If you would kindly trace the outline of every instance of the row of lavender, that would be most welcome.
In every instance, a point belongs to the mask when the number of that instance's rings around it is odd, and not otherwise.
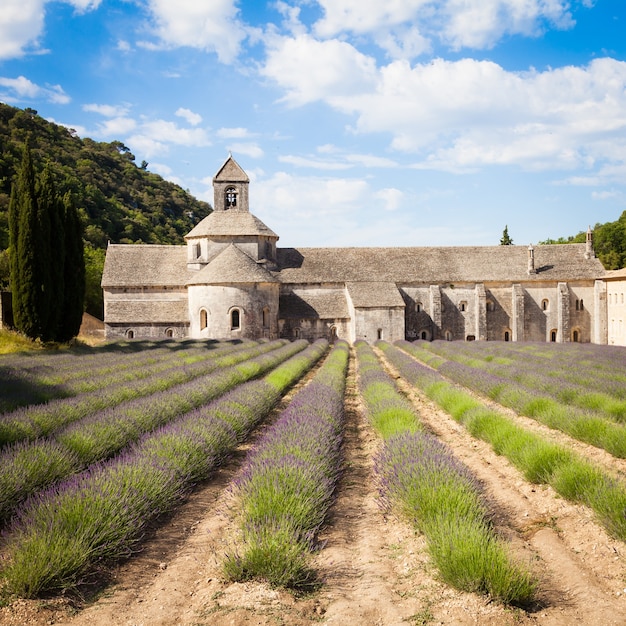
[[[232,365],[272,349],[281,344],[271,343],[256,344],[252,343],[240,346],[225,346],[212,352],[206,352],[192,361],[165,358],[164,363],[153,366],[145,366],[138,364],[134,369],[135,375],[131,377],[122,375],[119,381],[112,377],[96,389],[65,398],[56,399],[43,404],[25,406],[0,416],[0,446],[24,440],[31,440],[44,436],[48,436],[71,423],[103,409],[114,407],[128,401],[149,395],[192,380],[225,366]]]
[[[460,463],[442,443],[425,431],[412,405],[398,390],[370,346],[363,342],[357,342],[359,388],[369,419],[384,439],[384,443],[376,459],[376,466],[383,495],[389,506],[397,507],[425,536],[431,558],[445,581],[459,589],[488,594],[491,598],[507,604],[524,605],[532,601],[537,586],[528,570],[511,559],[507,546],[498,537],[490,521],[489,512],[477,482],[466,467]]]
[[[1,575],[3,594],[31,598],[44,592],[64,590],[89,581],[97,568],[110,561],[129,555],[147,525],[160,515],[174,507],[195,482],[208,476],[224,456],[243,440],[252,427],[266,416],[288,386],[300,378],[326,351],[328,343],[321,341],[303,350],[307,342],[286,345],[274,352],[275,356],[264,355],[265,363],[248,361],[245,370],[249,376],[285,361],[262,378],[242,384],[209,404],[199,402],[202,385],[186,390],[200,406],[184,413],[180,408],[176,419],[144,436],[120,455],[106,462],[93,464],[87,470],[29,498],[20,508],[6,534]],[[299,353],[284,361],[288,354]]]
[[[623,349],[617,347],[577,343],[551,344],[484,342],[454,343],[438,341],[432,343],[416,342],[421,348],[471,367],[481,369],[553,397],[564,403],[604,413],[607,417],[620,421],[626,420],[626,361]]]
[[[122,344],[107,344],[96,349],[72,348],[67,351],[3,355],[0,361],[0,414],[24,405],[45,402],[55,398],[70,396],[110,384],[111,377],[138,376],[144,367],[177,359],[183,362],[190,362],[230,342],[183,342],[161,341],[157,342],[141,342]]]
[[[150,393],[88,414],[66,426],[52,432],[51,436],[8,446],[0,454],[0,522],[7,520],[20,502],[36,491],[94,463],[108,459],[148,432],[205,403],[237,385],[263,373],[304,348],[306,342],[278,342],[256,344],[249,349],[201,363],[168,377],[163,375],[163,381],[157,376],[149,387]],[[61,419],[68,417],[61,412]]]
[[[556,444],[521,426],[513,419],[479,401],[463,387],[454,384],[433,369],[417,361],[406,352],[385,342],[379,342],[379,346],[384,352],[385,356],[400,373],[403,378],[421,390],[468,430],[471,435],[489,443],[497,454],[505,457],[522,472],[527,480],[539,484],[548,484],[564,498],[590,507],[596,514],[599,521],[611,535],[626,542],[626,486],[622,479],[597,466],[565,445]]]
[[[604,449],[615,457],[626,458],[626,425],[615,422],[616,414],[626,410],[626,403],[600,393],[601,383],[595,388],[583,387],[578,392],[556,378],[561,371],[569,371],[571,367],[561,366],[541,374],[516,378],[512,376],[502,377],[470,363],[446,359],[440,355],[433,359],[430,350],[425,350],[423,344],[414,344],[404,341],[395,343],[408,353],[425,360],[444,376],[526,416],[530,417],[550,427],[561,431],[581,441]],[[552,377],[555,385],[562,385],[563,394],[549,394],[541,384],[533,385],[532,380],[544,380]],[[591,397],[596,400],[595,410],[578,408],[570,402],[582,403],[585,397],[589,405]],[[575,368],[583,375],[585,371],[583,364]],[[600,395],[605,395],[606,402],[600,403]],[[524,363],[521,355],[517,362]]]
[[[308,564],[308,558],[317,532],[324,520],[332,500],[339,474],[344,411],[343,404],[349,349],[345,342],[338,342],[313,379],[297,393],[275,423],[266,432],[252,451],[236,484],[240,504],[241,542],[237,553],[229,556],[225,563],[225,571],[233,580],[264,579],[273,585],[301,588],[313,583],[315,576]]]

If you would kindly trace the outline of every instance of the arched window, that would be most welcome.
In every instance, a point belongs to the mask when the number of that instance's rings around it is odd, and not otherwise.
[[[134,330],[130,329],[128,329],[125,334],[127,339],[133,339],[135,338],[135,334]]]
[[[581,311],[584,310],[584,305],[582,297],[580,300],[580,309]]]
[[[225,209],[236,208],[237,204],[237,191],[235,187],[228,187],[225,191]]]
[[[486,305],[486,310],[490,312],[496,311],[495,310],[495,303],[491,300],[487,300]]]
[[[294,337],[295,339],[299,339],[301,335],[301,332],[300,328],[295,328],[294,331]]]
[[[510,340],[510,333],[507,329],[504,334],[504,340],[505,342],[509,342]]]
[[[541,307],[543,311],[548,311],[549,309],[549,301],[548,299],[544,299],[543,301],[542,299]]]
[[[452,335],[451,331],[445,331],[444,336],[446,341],[452,341]]]
[[[377,338],[378,340],[382,340],[383,338],[383,330],[382,328],[378,328],[377,331]]]
[[[579,332],[576,328],[572,333],[572,341],[575,342],[579,342]]]
[[[262,322],[263,328],[269,328],[269,320],[270,316],[269,313],[269,308],[265,307],[262,312]]]
[[[421,302],[417,302],[415,305],[415,309],[417,313],[421,312],[423,310],[423,306]]]
[[[238,309],[233,309],[230,314],[231,328],[231,330],[236,330],[240,329],[241,325],[240,310]]]
[[[207,328],[208,324],[208,313],[206,309],[201,309],[200,312],[200,330],[203,330]]]
[[[467,308],[467,302],[465,301],[461,301],[459,304],[459,308],[461,312],[465,312]]]
[[[550,333],[550,341],[552,342],[556,342],[557,340],[557,330],[553,329]]]
[[[174,336],[174,332],[172,328],[168,328],[165,332],[165,336],[168,338],[172,338]]]
[[[576,300],[575,303],[575,310],[577,310],[578,311],[580,307],[580,302],[577,298]]]
[[[428,332],[424,330],[420,332],[420,338],[423,340],[427,340],[429,339]]]

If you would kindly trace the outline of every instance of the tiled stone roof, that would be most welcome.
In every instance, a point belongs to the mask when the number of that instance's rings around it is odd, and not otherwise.
[[[585,244],[556,244],[552,245],[538,245],[534,247],[536,274],[528,274],[528,251],[526,246],[424,247],[388,248],[281,248],[277,250],[279,271],[275,274],[284,284],[299,284],[326,282],[393,282],[402,284],[413,283],[429,284],[463,282],[496,282],[563,281],[602,278],[606,273],[598,258],[585,259]]]
[[[615,270],[608,270],[605,276],[605,280],[620,280],[626,279],[626,268]]]
[[[173,323],[188,323],[189,319],[188,305],[186,300],[175,300],[171,301],[157,300],[108,300],[106,308],[106,322],[111,324],[118,323],[152,323],[156,321],[164,324]]]
[[[348,293],[355,308],[404,307],[405,303],[395,283],[391,282],[348,282],[347,287]]]
[[[231,209],[223,211],[214,211],[197,224],[186,236],[185,239],[212,236],[229,236],[233,237],[242,236],[261,236],[272,237],[278,239],[277,235],[259,219],[248,211]]]
[[[230,154],[214,177],[214,180],[222,180],[232,182],[244,182],[248,183],[249,179],[246,173]]]
[[[326,289],[314,290],[303,289],[280,295],[279,302],[280,318],[285,319],[301,319],[308,318],[331,319],[348,319],[349,316],[345,293],[343,289],[330,290]]]
[[[102,281],[102,287],[174,286],[183,287],[188,278],[187,261],[187,247],[170,245],[132,244],[110,244],[107,249]]]
[[[206,267],[194,273],[187,281],[186,285],[208,285],[242,283],[275,283],[279,281],[264,267],[254,260],[234,244],[230,244],[214,258],[210,262]]]

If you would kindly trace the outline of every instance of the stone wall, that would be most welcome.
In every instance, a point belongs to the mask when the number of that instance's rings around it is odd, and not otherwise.
[[[257,339],[262,338],[275,339],[278,335],[278,299],[279,285],[275,283],[258,284],[190,286],[188,290],[190,323],[190,337],[197,338],[238,339]],[[203,329],[202,310],[206,312],[206,325]],[[239,312],[237,321],[232,315],[235,310]]]

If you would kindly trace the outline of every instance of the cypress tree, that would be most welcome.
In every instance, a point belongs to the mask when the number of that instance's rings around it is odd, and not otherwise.
[[[37,198],[39,209],[41,229],[41,236],[40,249],[38,254],[41,267],[41,274],[44,285],[41,305],[46,314],[45,327],[41,338],[47,341],[56,341],[62,313],[61,303],[63,302],[64,286],[64,209],[62,201],[56,190],[49,165],[47,165],[38,181],[37,188]]]
[[[49,310],[46,301],[45,292],[47,268],[42,276],[42,265],[38,256],[47,220],[40,210],[37,199],[35,175],[30,149],[25,146],[16,182],[12,190],[10,208],[12,232],[11,267],[14,322],[17,328],[27,336],[33,338],[42,338],[46,334],[46,326]]]
[[[68,193],[63,199],[57,193],[49,166],[45,170],[37,183],[30,150],[25,146],[21,165],[11,195],[9,210],[10,234],[10,265],[14,321],[16,328],[31,338],[46,341],[67,341],[78,334],[82,318],[85,293],[85,272],[82,229],[78,213]]]
[[[62,302],[62,310],[60,323],[57,336],[58,341],[68,341],[77,335],[80,329],[84,309],[85,289],[85,269],[82,225],[71,195],[68,191],[63,199],[64,213],[64,294]]]

